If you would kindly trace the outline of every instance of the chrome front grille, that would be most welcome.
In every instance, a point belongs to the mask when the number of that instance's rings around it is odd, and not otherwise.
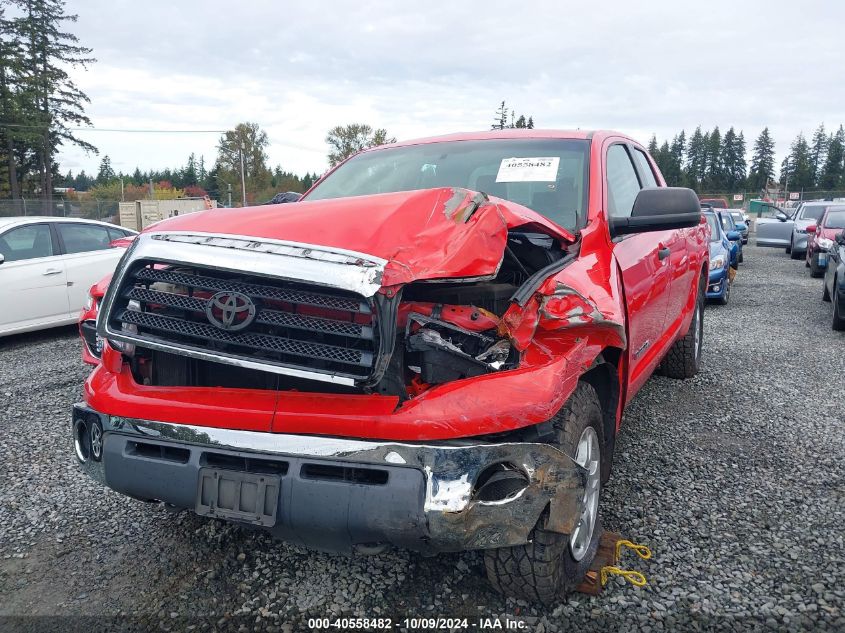
[[[133,262],[123,276],[108,315],[109,330],[126,334],[135,344],[189,356],[199,352],[202,358],[212,358],[233,364],[248,360],[250,367],[284,368],[363,380],[373,375],[380,341],[373,307],[367,299],[348,291],[261,277],[245,273],[225,272],[202,266],[174,264],[145,260]],[[223,305],[229,300],[240,307],[235,312]],[[227,324],[224,312],[228,309],[233,322]]]

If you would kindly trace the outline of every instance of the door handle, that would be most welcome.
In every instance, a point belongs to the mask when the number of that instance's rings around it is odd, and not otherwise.
[[[668,247],[662,247],[657,250],[659,260],[663,260],[670,256],[672,250]]]
[[[60,269],[48,269],[43,273],[43,276],[48,276],[52,275],[59,274],[62,272]]]

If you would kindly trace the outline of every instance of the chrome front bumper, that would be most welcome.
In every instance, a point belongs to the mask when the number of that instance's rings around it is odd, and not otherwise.
[[[500,547],[525,543],[531,530],[542,517],[544,529],[570,534],[580,516],[587,472],[555,447],[543,443],[461,444],[453,442],[430,445],[230,430],[107,416],[78,403],[73,409],[73,434],[77,462],[92,478],[117,491],[141,499],[163,501],[182,508],[195,509],[199,471],[210,463],[235,468],[246,460],[285,465],[281,476],[277,523],[267,529],[280,538],[327,551],[367,551],[387,543],[424,552],[454,551]],[[501,463],[507,465],[506,472],[517,474],[524,482],[502,498],[480,499],[480,482]],[[378,483],[314,477],[309,472],[335,472],[331,469],[378,471]]]

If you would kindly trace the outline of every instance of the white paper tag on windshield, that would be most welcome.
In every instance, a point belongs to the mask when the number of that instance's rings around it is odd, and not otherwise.
[[[519,182],[552,182],[556,180],[560,157],[524,157],[522,158],[508,158],[502,160],[496,179],[496,183]]]

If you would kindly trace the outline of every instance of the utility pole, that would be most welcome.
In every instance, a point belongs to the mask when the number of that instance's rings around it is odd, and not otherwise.
[[[121,189],[121,202],[125,202],[124,186],[124,182],[123,177],[120,177]]]
[[[231,208],[232,206],[232,187],[231,183],[227,183],[228,195],[228,207]]]
[[[155,199],[153,181],[151,177],[149,182],[150,190],[150,199],[153,200]]]
[[[244,166],[243,147],[242,143],[239,143],[240,170],[241,172],[242,194],[243,207],[247,206],[247,199],[245,185],[245,173]]]

